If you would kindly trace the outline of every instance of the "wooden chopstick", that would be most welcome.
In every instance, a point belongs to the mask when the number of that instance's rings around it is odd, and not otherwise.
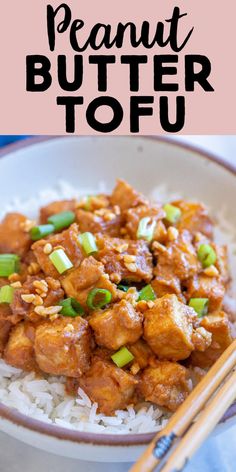
[[[188,428],[197,414],[201,411],[205,404],[236,364],[236,341],[235,339],[227,349],[216,362],[201,381],[194,389],[184,402],[170,419],[166,427],[157,434],[136,464],[131,467],[130,472],[150,472],[154,470],[163,458],[165,454],[170,448],[176,438],[181,438]]]
[[[200,416],[179,442],[179,443],[167,460],[166,464],[161,469],[162,472],[181,471],[195,452],[201,445],[214,428],[229,406],[232,404],[236,397],[236,371],[234,371],[229,378],[206,407],[200,415]]]

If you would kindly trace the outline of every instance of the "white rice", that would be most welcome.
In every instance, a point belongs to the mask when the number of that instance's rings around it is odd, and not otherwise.
[[[41,421],[67,428],[86,432],[114,434],[143,433],[161,430],[166,424],[168,420],[168,415],[164,414],[162,409],[145,402],[137,408],[130,406],[125,410],[119,411],[112,417],[97,413],[97,403],[92,403],[84,391],[79,388],[77,398],[73,398],[67,395],[64,388],[65,378],[48,376],[43,379],[38,379],[34,373],[26,373],[7,364],[0,358],[0,401],[7,406],[16,409],[26,415]],[[35,218],[39,207],[44,205],[53,200],[76,197],[93,193],[95,189],[87,188],[79,191],[66,182],[59,182],[56,187],[42,191],[39,195],[26,201],[14,198],[1,212],[0,217],[10,211],[19,211],[31,218]],[[223,210],[215,234],[217,242],[228,245],[233,283],[231,297],[227,301],[232,311],[236,311],[235,301],[236,279],[236,238],[233,227],[225,220]],[[152,197],[161,201],[169,200],[180,196],[166,191],[166,187],[162,186],[156,189]],[[107,191],[105,186],[102,182],[96,191],[101,192]]]

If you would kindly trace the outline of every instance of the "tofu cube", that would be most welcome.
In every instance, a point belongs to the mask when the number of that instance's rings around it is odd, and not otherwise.
[[[99,411],[107,415],[112,415],[117,410],[123,409],[132,403],[135,392],[135,388],[139,382],[134,377],[124,370],[117,367],[110,362],[96,358],[95,358],[89,371],[84,376],[79,379],[79,385],[86,393],[93,402],[97,402],[98,404]]]
[[[97,236],[97,242],[99,250],[97,257],[104,265],[106,273],[110,275],[111,280],[118,284],[122,280],[137,282],[143,282],[141,281],[149,282],[152,277],[152,271],[153,267],[152,262],[152,256],[149,250],[148,245],[144,240],[135,241],[116,238],[101,237]]]
[[[89,321],[89,323],[94,332],[97,345],[106,347],[108,349],[117,350],[122,346],[128,343],[135,343],[142,335],[142,317],[136,312],[131,303],[125,300],[122,300],[103,312],[99,311],[93,314]]]
[[[4,351],[4,360],[11,365],[22,370],[27,371],[37,370],[38,368],[35,359],[34,348],[34,344],[35,326],[31,323],[22,321],[12,328],[8,342]]]
[[[186,229],[192,233],[195,234],[199,232],[203,234],[207,237],[211,239],[213,238],[213,223],[210,217],[206,208],[203,204],[199,203],[192,202],[188,202],[181,200],[172,203],[173,205],[179,207],[182,213],[181,217],[176,227],[181,231],[184,229]]]
[[[140,378],[139,389],[140,394],[146,400],[166,408],[172,412],[174,412],[183,402],[191,391],[191,381],[189,372],[185,367],[175,362],[163,361],[156,361],[154,367],[148,367],[142,371]]]
[[[47,239],[43,239],[36,242],[32,245],[32,248],[37,261],[41,268],[44,273],[48,276],[50,276],[57,280],[61,276],[50,260],[49,255],[44,253],[44,248],[47,243],[51,243],[53,251],[57,246],[64,248],[66,254],[76,268],[80,264],[84,257],[83,251],[80,244],[78,240],[79,233],[78,232],[78,228],[76,224],[72,224],[69,228],[61,233],[51,235]]]
[[[93,256],[91,256],[83,260],[80,266],[72,270],[66,275],[62,279],[62,285],[64,289],[67,296],[75,298],[85,309],[88,309],[86,301],[89,293],[92,289],[97,288],[102,288],[110,291],[112,295],[112,299],[115,300],[117,296],[117,291],[116,287],[109,279],[108,275],[105,273],[103,264],[95,260]]]
[[[165,246],[161,247],[153,245],[154,253],[157,258],[158,263],[154,271],[155,275],[160,277],[165,276],[169,273],[169,277],[173,276],[178,278],[181,282],[186,280],[198,273],[201,269],[201,265],[197,257],[197,253],[195,248],[192,243],[192,236],[188,231],[184,230],[179,235],[177,239],[168,242]]]
[[[3,319],[0,319],[0,357],[1,357],[3,353],[9,337],[10,331],[12,326],[11,322],[8,321]]]
[[[192,321],[195,317],[194,310],[179,301],[175,295],[166,295],[161,298],[155,300],[153,308],[147,310],[144,314],[144,338],[151,348],[160,359],[166,359],[174,361],[180,360],[188,358],[194,348],[192,341],[193,327]]]
[[[89,326],[87,321],[81,317],[71,318],[62,317],[52,322],[48,321],[43,322],[36,328],[35,341],[34,345],[36,360],[40,368],[45,372],[55,375],[62,375],[72,377],[79,377],[89,368],[91,351],[91,336]]]
[[[200,352],[193,352],[190,358],[190,363],[195,366],[202,368],[207,368],[211,367],[224,351],[230,345],[233,340],[231,325],[226,313],[221,311],[217,313],[213,313],[209,315],[204,317],[201,322],[201,326],[205,329],[212,334],[212,341],[210,347],[207,348],[204,353]]]
[[[117,182],[116,186],[113,191],[111,195],[111,201],[112,205],[116,205],[120,207],[121,211],[127,210],[129,208],[138,206],[140,204],[145,204],[147,203],[147,199],[140,193],[136,191],[133,187],[123,180],[118,179]]]
[[[23,215],[19,213],[8,213],[5,217],[0,224],[0,253],[10,253],[20,255],[18,256],[23,257],[29,249],[31,244],[31,239],[28,232],[25,230],[24,226],[28,219]]]
[[[120,214],[116,214],[112,208],[108,209],[98,209],[93,212],[80,209],[76,210],[76,220],[79,226],[79,228],[82,233],[85,232],[98,233],[107,234],[111,236],[119,236],[120,234],[121,218]]]
[[[225,292],[225,288],[220,278],[218,277],[210,277],[204,274],[200,274],[190,279],[187,283],[187,294],[186,292],[187,299],[194,298],[209,298],[209,307],[208,309],[210,313],[218,310],[221,308]]]
[[[71,211],[74,212],[76,208],[76,201],[77,200],[74,199],[70,200],[62,200],[53,202],[45,206],[40,209],[40,223],[42,224],[46,224],[49,217],[59,213],[67,211]]]
[[[145,217],[149,217],[151,222],[157,222],[165,217],[165,213],[161,205],[157,205],[153,206],[149,205],[140,205],[134,208],[129,208],[125,213],[126,229],[132,240],[133,239],[137,239],[137,232],[139,225],[140,220]]]

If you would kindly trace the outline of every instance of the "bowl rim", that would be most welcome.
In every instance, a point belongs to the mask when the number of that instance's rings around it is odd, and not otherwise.
[[[155,432],[149,433],[115,434],[95,433],[72,430],[59,426],[46,423],[27,416],[12,408],[6,406],[0,402],[0,419],[6,420],[15,425],[43,435],[62,440],[80,444],[86,444],[106,446],[137,446],[144,445],[150,442],[156,434]],[[206,151],[195,145],[190,144],[170,139],[165,136],[111,136],[109,137],[100,135],[96,138],[109,138],[114,137],[117,139],[124,138],[136,138],[159,142],[183,149],[202,157],[224,168],[236,177],[236,166],[230,163],[224,159],[210,152]],[[25,140],[11,144],[0,150],[0,158],[5,157],[19,150],[38,144],[53,140],[66,138],[68,136],[36,136],[27,138]],[[219,423],[220,424],[224,423],[236,416],[236,403],[234,403],[227,411]],[[80,138],[86,138],[90,136],[79,136]],[[76,135],[72,137],[79,138]]]

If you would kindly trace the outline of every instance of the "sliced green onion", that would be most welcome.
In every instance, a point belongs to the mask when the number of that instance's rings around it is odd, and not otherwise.
[[[5,303],[10,304],[12,301],[13,300],[14,288],[9,285],[5,285],[0,288],[0,303]]]
[[[70,226],[75,220],[75,213],[71,211],[66,211],[50,216],[47,221],[48,221],[48,223],[53,225],[55,230],[55,231],[59,231]]]
[[[35,241],[42,239],[47,236],[53,233],[54,231],[54,226],[51,224],[44,224],[46,225],[41,225],[34,227],[30,230],[30,235],[32,240]]]
[[[20,259],[18,255],[12,254],[1,254],[0,257],[0,277],[7,277],[16,272],[19,272],[20,266],[19,261],[20,263]]]
[[[131,362],[134,358],[133,354],[125,347],[122,347],[121,349],[111,356],[111,358],[116,365],[120,368],[124,367],[126,365]]]
[[[139,222],[137,233],[137,239],[144,239],[148,241],[149,242],[153,239],[154,231],[155,231],[156,223],[155,221],[151,222],[151,218],[149,217],[143,217]]]
[[[86,254],[89,255],[94,253],[98,251],[95,238],[91,232],[86,232],[79,235],[79,241],[81,244]]]
[[[67,256],[63,249],[56,249],[58,250],[54,250],[49,256],[49,258],[54,266],[60,274],[64,273],[64,272],[73,267],[73,265],[69,258]]]
[[[87,306],[91,309],[95,310],[93,309],[101,308],[110,303],[112,299],[112,295],[110,291],[105,289],[101,289],[95,288],[89,292],[87,299]]]
[[[198,250],[197,254],[198,258],[202,264],[203,268],[206,268],[210,266],[215,264],[217,258],[215,250],[208,244],[201,244],[198,249]]]
[[[165,218],[169,223],[174,224],[178,222],[181,217],[181,210],[177,207],[173,205],[169,204],[165,204],[163,208],[166,213],[166,217]]]
[[[84,310],[80,304],[76,299],[72,298],[68,298],[59,302],[59,306],[61,306],[63,307],[61,311],[60,310],[60,315],[71,317],[75,317],[80,316],[84,314]]]
[[[208,311],[209,299],[207,298],[191,298],[188,304],[189,306],[193,308],[200,318],[201,317],[207,315]]]
[[[138,301],[144,300],[147,301],[152,301],[156,299],[156,296],[154,291],[151,285],[150,284],[143,287],[139,293],[139,296]]]
[[[126,292],[128,291],[130,287],[122,284],[121,284],[117,285],[117,287],[118,289],[123,291]]]

